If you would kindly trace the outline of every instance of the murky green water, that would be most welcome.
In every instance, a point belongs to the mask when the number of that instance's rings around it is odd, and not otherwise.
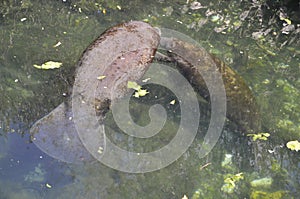
[[[299,139],[300,125],[300,105],[298,101],[300,93],[299,68],[299,33],[283,34],[283,24],[289,20],[276,20],[265,16],[260,19],[261,9],[258,3],[230,1],[223,2],[213,1],[208,2],[202,1],[200,6],[189,1],[111,1],[107,3],[92,1],[40,1],[30,0],[18,1],[4,0],[0,5],[0,87],[1,91],[0,100],[0,198],[151,198],[193,198],[297,198],[300,189],[299,152],[292,151],[285,146],[288,141]],[[100,34],[107,28],[118,23],[130,20],[144,20],[155,26],[177,30],[195,39],[208,51],[215,54],[238,72],[252,89],[260,106],[263,123],[262,131],[272,134],[268,140],[252,142],[250,138],[236,131],[234,125],[228,122],[218,142],[211,152],[204,158],[199,158],[198,154],[209,119],[209,113],[202,112],[198,135],[186,153],[171,165],[158,171],[142,174],[129,174],[117,171],[98,163],[83,165],[76,165],[59,162],[40,151],[30,140],[28,133],[31,125],[36,121],[48,113],[69,96],[74,76],[74,67],[85,48]],[[166,130],[166,134],[160,138],[151,140],[153,144],[145,142],[136,145],[149,144],[143,149],[149,151],[168,142],[174,135]],[[54,70],[39,70],[33,67],[34,64],[41,64],[49,60],[62,62],[64,67]],[[127,140],[124,147],[132,143],[128,138],[118,134],[111,134],[110,138],[115,142]],[[168,109],[175,114],[172,121],[178,122],[178,110]],[[167,101],[172,100],[171,92],[163,97]],[[141,124],[146,121],[136,121]]]

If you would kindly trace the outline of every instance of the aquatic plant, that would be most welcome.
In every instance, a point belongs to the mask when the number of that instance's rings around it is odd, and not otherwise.
[[[270,192],[254,190],[254,191],[251,192],[250,199],[280,199],[282,198],[287,194],[286,191],[282,191]]]
[[[239,181],[244,179],[244,175],[243,173],[240,173],[236,174],[227,174],[224,180],[224,183],[222,187],[221,188],[222,191],[226,193],[230,193],[229,194],[233,193],[235,188],[236,188],[236,183]]]

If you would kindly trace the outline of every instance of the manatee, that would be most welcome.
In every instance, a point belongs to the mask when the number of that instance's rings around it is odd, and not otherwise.
[[[102,133],[96,135],[91,133],[90,130],[95,129],[99,132],[103,132],[105,115],[110,109],[111,104],[120,99],[129,92],[127,85],[128,81],[137,81],[141,79],[152,61],[159,44],[168,51],[166,56],[160,60],[174,62],[178,70],[186,77],[197,92],[207,101],[211,101],[205,80],[203,80],[202,75],[210,76],[218,72],[222,75],[227,97],[227,116],[231,121],[237,124],[243,133],[256,132],[260,129],[260,120],[258,107],[251,91],[244,81],[237,73],[214,56],[210,54],[204,49],[200,47],[176,38],[160,38],[159,31],[148,24],[143,22],[131,21],[132,22],[123,23],[108,29],[95,40],[84,52],[78,63],[75,75],[75,81],[73,91],[72,98],[61,104],[46,116],[36,122],[30,130],[34,142],[42,151],[55,158],[66,162],[77,163],[87,161],[91,161],[95,159],[86,148],[82,141],[105,150],[105,135]],[[212,64],[217,66],[218,71],[214,71]],[[74,124],[74,116],[77,118]],[[90,120],[90,118],[96,118],[96,120]]]
[[[83,115],[82,120],[87,122],[85,127],[90,127],[87,125],[95,125],[94,128],[103,128],[103,122],[106,113],[110,108],[111,103],[128,93],[127,81],[138,81],[144,74],[153,58],[160,40],[159,34],[157,30],[146,23],[138,21],[130,21],[132,22],[123,23],[110,28],[98,37],[83,53],[76,68],[75,77],[75,83],[77,86],[73,91],[72,98],[61,104],[46,116],[39,120],[31,127],[30,132],[33,142],[43,151],[47,154],[55,158],[65,162],[78,163],[85,161],[90,161],[94,159],[83,145],[78,134],[78,130],[82,133],[89,133],[74,124],[74,109],[80,111],[82,102],[93,110],[97,119],[97,124],[90,124],[88,119],[95,115]],[[99,133],[97,142],[100,148],[105,148],[104,135]],[[74,104],[79,107],[71,107]],[[95,85],[96,90],[93,89]]]
[[[261,122],[258,105],[257,106],[256,100],[252,92],[247,85],[242,77],[236,72],[215,56],[209,53],[203,48],[175,38],[167,38],[161,38],[160,44],[164,49],[168,50],[168,54],[167,58],[162,58],[176,63],[177,68],[189,81],[193,87],[202,97],[208,101],[210,101],[209,91],[202,75],[206,75],[209,76],[216,72],[221,73],[226,93],[226,101],[227,105],[226,116],[229,120],[237,125],[238,129],[242,134],[251,133],[257,133],[261,128]],[[213,64],[217,67],[218,71],[214,71]],[[215,82],[210,82],[208,83],[212,84]],[[211,97],[217,97],[216,95]]]

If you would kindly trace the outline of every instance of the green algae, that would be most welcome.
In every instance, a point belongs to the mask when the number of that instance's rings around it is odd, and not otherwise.
[[[286,192],[284,191],[269,192],[261,191],[253,191],[250,196],[250,199],[279,199],[283,198],[286,194]]]

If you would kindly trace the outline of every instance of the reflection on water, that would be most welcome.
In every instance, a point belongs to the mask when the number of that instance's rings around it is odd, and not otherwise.
[[[272,41],[272,34],[267,34],[267,30],[260,29],[258,22],[253,22],[250,28],[242,26],[244,17],[251,16],[252,11],[261,12],[259,5],[253,3],[250,11],[233,1],[226,5],[216,1],[209,5],[205,2],[191,7],[186,1],[175,1],[171,3],[163,1],[132,1],[124,6],[121,1],[98,4],[81,1],[44,1],[26,0],[21,3],[5,0],[0,3],[0,39],[1,43],[0,70],[0,135],[0,198],[182,198],[185,194],[189,198],[262,198],[267,195],[274,198],[296,198],[299,193],[299,154],[289,151],[285,146],[286,141],[299,139],[299,88],[299,47],[295,46],[282,34]],[[268,141],[251,142],[249,138],[242,136],[228,123],[214,150],[205,158],[199,159],[197,153],[209,119],[209,113],[203,112],[197,137],[188,151],[173,164],[159,171],[143,174],[128,174],[113,170],[97,162],[91,164],[75,165],[63,163],[51,158],[39,150],[30,140],[28,133],[29,127],[63,101],[70,94],[69,89],[72,84],[74,67],[82,51],[106,28],[121,21],[130,19],[147,20],[154,25],[181,31],[200,41],[204,47],[215,54],[237,70],[251,87],[256,96],[261,107],[265,130],[272,135]],[[31,65],[44,63],[49,60],[63,62],[63,68],[51,71],[39,71]],[[113,141],[130,146],[141,146],[122,134],[116,132],[109,135]],[[173,135],[164,135],[161,140],[152,140],[155,144],[147,146],[146,150],[159,146],[169,140]],[[139,120],[138,112],[133,110],[137,123],[144,124],[146,120]],[[235,175],[243,172],[243,179],[238,179]],[[261,40],[250,39],[252,34],[256,39],[260,35]],[[173,120],[178,122],[178,115],[175,114]],[[245,13],[236,8],[244,9]],[[59,41],[62,45],[56,46]],[[280,34],[281,29],[275,34]]]

